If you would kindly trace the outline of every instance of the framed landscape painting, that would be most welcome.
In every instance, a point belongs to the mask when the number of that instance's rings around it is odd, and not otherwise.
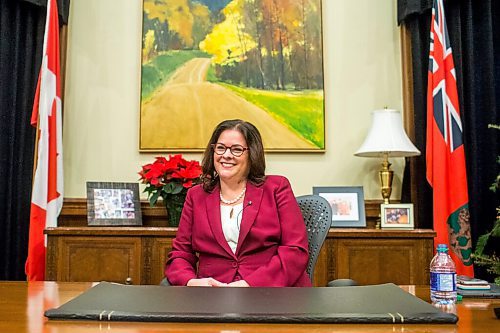
[[[141,151],[203,151],[215,126],[225,119],[242,119],[253,123],[261,133],[266,151],[307,152],[320,152],[325,150],[325,121],[323,68],[321,0],[292,1],[288,0],[144,0],[143,5],[140,129],[139,147]]]

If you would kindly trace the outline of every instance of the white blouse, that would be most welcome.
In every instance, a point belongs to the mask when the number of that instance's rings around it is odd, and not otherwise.
[[[220,205],[222,228],[225,238],[234,254],[237,247],[239,235],[240,226],[242,217],[243,203],[232,206],[226,205]],[[231,216],[231,211],[233,212]]]

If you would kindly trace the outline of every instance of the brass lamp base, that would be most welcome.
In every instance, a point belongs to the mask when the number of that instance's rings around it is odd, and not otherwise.
[[[388,160],[388,155],[386,152],[384,155],[384,159],[382,163],[382,167],[380,171],[379,170],[379,174],[381,185],[381,191],[383,199],[385,204],[389,204],[389,200],[391,195],[392,189],[393,172],[390,168],[391,164]]]

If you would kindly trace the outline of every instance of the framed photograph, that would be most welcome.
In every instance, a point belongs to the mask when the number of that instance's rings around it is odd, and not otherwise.
[[[138,183],[124,183],[102,182],[87,182],[87,217],[89,226],[138,226],[142,225],[142,217],[140,205],[139,188]]]
[[[143,152],[164,151],[200,152],[204,150],[213,130],[217,124],[226,119],[243,119],[252,123],[260,130],[267,151],[286,152],[325,152],[325,118],[322,25],[322,0],[294,1],[255,1],[199,0],[168,1],[164,0],[143,0],[143,24],[142,33],[139,150]]]
[[[381,204],[381,227],[389,229],[414,229],[413,208],[413,204]]]
[[[363,187],[359,186],[360,187],[313,187],[313,194],[318,195],[324,198],[329,202],[332,209],[332,227],[366,227],[364,196]]]

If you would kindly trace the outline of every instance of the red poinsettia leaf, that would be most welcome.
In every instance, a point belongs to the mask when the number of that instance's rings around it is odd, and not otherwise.
[[[187,167],[190,162],[188,162],[188,161],[184,159],[180,159],[178,162],[178,165],[182,168],[183,168]]]
[[[193,178],[191,179],[198,178],[202,173],[202,169],[198,161],[192,161],[187,165],[186,170],[187,178]]]
[[[183,169],[177,171],[172,174],[172,178],[185,179],[193,179],[198,178],[201,174],[201,168],[198,166],[190,164],[187,168]]]
[[[151,179],[160,177],[163,173],[161,169],[161,168],[157,167],[159,166],[153,165],[153,167],[146,173],[145,174],[145,178],[147,179]]]
[[[153,163],[158,163],[163,164],[167,162],[167,159],[165,157],[161,156],[157,156],[155,159],[155,162]]]
[[[149,170],[151,168],[152,164],[150,163],[148,164],[147,164],[143,166],[142,165],[142,170],[145,171]]]
[[[183,161],[185,161],[182,157],[182,155],[181,154],[177,154],[175,155],[169,155],[169,162],[170,162],[176,165],[176,166],[180,164],[182,165]]]

